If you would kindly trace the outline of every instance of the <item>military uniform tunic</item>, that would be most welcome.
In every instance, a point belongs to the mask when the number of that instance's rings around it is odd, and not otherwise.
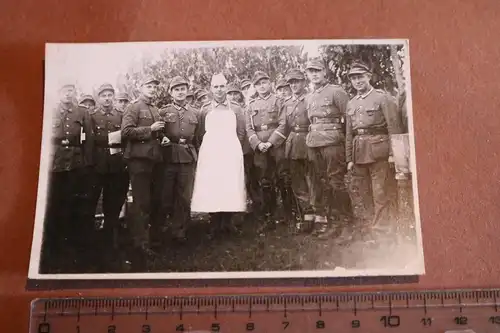
[[[292,187],[295,193],[301,201],[302,211],[309,210],[311,182],[311,167],[308,158],[308,148],[306,142],[306,138],[309,132],[310,123],[308,117],[306,105],[305,94],[299,96],[293,96],[285,100],[283,106],[286,119],[286,130],[287,138],[285,146],[285,156],[289,162],[290,171],[292,183]]]
[[[313,191],[312,196],[313,205],[318,215],[325,216],[334,209],[338,212],[345,213],[350,209],[344,182],[344,177],[346,173],[345,148],[345,138],[343,122],[349,95],[338,85],[326,84],[315,89],[307,96],[306,101],[308,117],[311,124],[306,140],[310,160],[312,164]]]
[[[69,171],[91,165],[92,163],[92,151],[90,147],[92,133],[90,123],[90,119],[87,110],[72,104],[68,109],[60,105],[53,111],[52,124],[52,143],[53,148],[51,152],[51,171],[56,172]]]
[[[44,232],[44,246],[42,250],[42,262],[41,267],[42,271],[49,272],[53,269],[57,269],[59,253],[76,251],[75,255],[77,264],[81,264],[79,257],[86,246],[85,242],[93,224],[88,211],[81,207],[88,207],[88,195],[89,189],[86,185],[88,167],[92,164],[92,130],[89,116],[86,110],[73,104],[67,105],[60,104],[52,110],[52,124],[50,162],[50,171],[48,193]]]
[[[308,158],[308,148],[306,142],[306,138],[309,132],[310,123],[308,117],[305,98],[305,94],[298,97],[291,97],[285,101],[284,106],[286,118],[286,125],[288,136],[286,142],[285,154],[288,159],[297,160],[303,160]]]
[[[256,172],[256,176],[259,181],[262,192],[262,201],[263,209],[266,215],[273,215],[276,201],[274,185],[278,186],[282,195],[286,195],[286,188],[290,188],[291,182],[288,164],[285,157],[285,148],[283,144],[286,139],[285,133],[286,129],[286,118],[283,112],[283,101],[273,94],[271,94],[266,97],[258,96],[249,102],[247,117],[247,133],[250,145],[254,151],[254,164]],[[268,142],[273,145],[267,152],[263,153],[257,149],[260,142],[264,143]],[[289,195],[281,199],[287,204],[291,206]],[[286,211],[291,211],[291,208],[285,208]]]
[[[160,117],[165,123],[165,127],[162,134],[171,142],[161,148],[165,164],[162,203],[162,210],[163,214],[170,216],[171,226],[175,234],[182,236],[183,233],[189,222],[191,213],[190,208],[197,158],[197,151],[199,148],[198,136],[199,116],[197,110],[190,105],[180,105],[173,103],[166,106],[159,111]]]
[[[387,223],[390,198],[388,184],[392,181],[390,171],[388,159],[391,153],[390,135],[402,133],[401,119],[395,102],[386,92],[372,88],[363,95],[359,94],[350,100],[347,107],[346,130],[346,150],[347,162],[354,162],[352,174],[352,183],[356,191],[350,191],[356,209],[363,206],[367,209],[361,209],[360,218],[373,221],[373,223]]]
[[[133,205],[133,212],[130,226],[135,246],[149,246],[148,224],[156,225],[163,222],[160,209],[163,184],[163,160],[160,148],[160,133],[151,131],[151,125],[161,119],[157,109],[148,98],[143,96],[127,106],[122,119],[122,139],[125,143],[124,159],[126,160],[132,187]]]
[[[92,210],[95,212],[102,192],[102,199],[104,218],[104,226],[102,234],[103,238],[98,243],[101,248],[102,255],[109,255],[111,260],[113,240],[113,230],[117,228],[119,224],[119,217],[121,209],[125,201],[129,186],[129,177],[123,157],[123,151],[111,154],[110,148],[121,149],[122,144],[109,145],[108,135],[113,132],[120,131],[123,116],[122,112],[113,107],[106,109],[99,105],[97,108],[90,112],[91,122],[94,134],[94,152],[93,157],[95,161],[92,186]]]
[[[241,105],[243,116],[242,124],[244,125],[245,133],[243,141],[242,146],[244,157],[245,181],[247,193],[247,198],[250,198],[252,202],[252,206],[251,209],[253,210],[260,206],[259,186],[257,178],[255,174],[254,161],[254,152],[250,144],[246,130],[247,126],[247,120],[249,119],[247,106],[242,102]]]

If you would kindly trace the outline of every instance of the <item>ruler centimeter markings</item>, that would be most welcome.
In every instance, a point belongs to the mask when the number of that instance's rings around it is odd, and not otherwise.
[[[500,332],[500,319],[497,301],[500,289],[485,290],[430,291],[386,292],[365,292],[353,293],[258,295],[166,297],[41,299],[32,302],[30,332],[43,333],[54,333],[63,332],[88,333],[101,332],[105,333],[212,332],[298,332],[302,333],[313,332],[378,332],[442,332],[470,329],[476,332]]]

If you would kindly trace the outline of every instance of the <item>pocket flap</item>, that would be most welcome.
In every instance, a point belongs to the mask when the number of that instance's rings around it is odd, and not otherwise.
[[[175,113],[166,113],[164,116],[164,121],[169,123],[173,123],[176,122],[177,118]]]

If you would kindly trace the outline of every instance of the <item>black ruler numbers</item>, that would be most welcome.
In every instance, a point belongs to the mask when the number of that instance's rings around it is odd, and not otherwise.
[[[500,289],[497,290],[447,291],[395,292],[328,294],[266,295],[169,297],[108,298],[68,299],[43,299],[35,301],[33,308],[39,310],[31,316],[43,317],[43,322],[38,325],[38,333],[52,333],[48,317],[59,316],[69,316],[76,317],[77,324],[75,333],[81,333],[78,323],[82,317],[95,316],[111,316],[112,321],[117,316],[143,315],[146,322],[151,315],[178,315],[179,321],[175,326],[175,332],[189,331],[182,322],[185,314],[206,314],[212,312],[213,322],[209,324],[210,331],[216,333],[222,329],[217,316],[236,312],[248,314],[248,321],[244,323],[246,331],[253,332],[258,324],[252,320],[252,315],[258,312],[282,313],[281,323],[283,331],[291,328],[291,323],[288,319],[289,314],[294,312],[315,311],[319,314],[314,327],[320,331],[328,327],[322,317],[326,311],[351,311],[355,318],[360,311],[378,310],[388,311],[379,317],[379,325],[384,328],[394,328],[402,325],[402,318],[393,311],[419,308],[423,314],[419,323],[424,327],[431,327],[433,319],[428,314],[428,310],[449,307],[459,308],[459,314],[453,317],[453,324],[460,326],[469,326],[469,318],[463,314],[463,308],[470,306],[484,306],[491,307],[493,315],[488,317],[488,323],[500,326],[500,315],[495,315],[498,311],[497,299],[500,295]],[[361,318],[351,320],[350,325],[352,329],[361,328],[362,322]],[[143,324],[141,333],[152,333],[151,325]],[[117,333],[116,325],[109,325],[106,333]],[[358,303],[371,304],[371,307],[358,308]],[[409,301],[420,301],[418,306],[411,305]],[[446,300],[456,300],[455,304],[447,304]],[[347,307],[341,307],[341,304],[351,304]],[[481,303],[485,298],[491,302]],[[387,306],[375,306],[381,303]],[[104,308],[109,311],[99,311]],[[43,303],[43,310],[39,307]],[[277,309],[271,306],[278,305]]]

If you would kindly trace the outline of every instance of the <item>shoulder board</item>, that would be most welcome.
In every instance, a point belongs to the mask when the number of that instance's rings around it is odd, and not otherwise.
[[[253,99],[249,99],[248,104],[250,104],[256,100],[254,97]]]
[[[341,85],[335,84],[329,84],[331,88],[332,87],[334,89],[339,89],[344,90],[344,89]]]
[[[89,114],[93,115],[93,114],[97,113],[98,110],[100,110],[100,107],[95,107],[93,110],[89,111]],[[86,109],[88,109],[87,107]]]
[[[241,107],[241,106],[238,102],[234,101],[228,101],[233,105],[237,106]]]
[[[292,99],[292,96],[288,96],[287,98],[284,98],[283,102],[286,102]]]
[[[374,88],[375,92],[382,94],[386,94],[386,92],[384,90],[380,89],[375,89]]]
[[[174,104],[171,103],[167,104],[161,108],[164,109],[170,107],[174,106],[172,105]]]
[[[209,106],[211,103],[211,101],[206,101],[208,102],[204,102],[206,103],[202,105],[201,108],[203,108]]]

